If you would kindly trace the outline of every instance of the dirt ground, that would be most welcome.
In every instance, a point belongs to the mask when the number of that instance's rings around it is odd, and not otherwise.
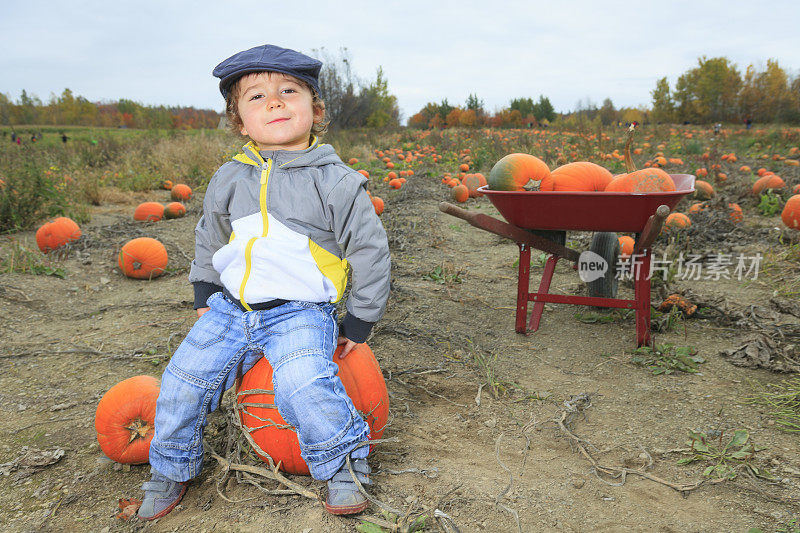
[[[514,333],[517,246],[438,211],[437,204],[447,196],[439,184],[415,175],[401,191],[383,193],[387,208],[383,216],[393,253],[393,284],[387,312],[368,341],[382,368],[391,396],[390,424],[383,437],[396,440],[379,445],[371,455],[377,499],[413,516],[432,506],[449,515],[462,532],[581,531],[747,532],[752,526],[775,532],[797,516],[800,493],[800,462],[797,435],[782,432],[762,407],[745,402],[755,383],[779,383],[787,374],[732,365],[719,352],[738,347],[749,334],[799,322],[790,305],[777,305],[770,280],[674,281],[672,289],[685,290],[722,310],[715,318],[685,320],[675,330],[657,334],[657,341],[695,347],[705,360],[697,374],[654,375],[650,369],[633,364],[634,324],[632,316],[610,322],[584,323],[575,314],[589,309],[548,304],[539,331],[526,336]],[[0,275],[0,355],[3,371],[0,375],[0,464],[0,529],[11,531],[354,531],[360,519],[328,516],[319,503],[303,497],[265,495],[252,485],[216,481],[224,473],[211,457],[176,511],[151,524],[116,519],[119,498],[141,498],[140,484],[150,477],[148,465],[122,467],[107,460],[98,447],[93,422],[98,399],[116,382],[138,374],[160,375],[170,355],[195,321],[187,275],[201,198],[191,200],[186,218],[147,224],[132,222],[133,207],[141,200],[167,201],[166,191],[153,191],[96,207],[82,239],[63,262],[66,278],[13,274]],[[705,461],[679,466],[690,430],[729,435],[743,428],[761,449],[751,463],[775,476],[771,483],[740,472],[736,479],[679,491],[704,479]],[[116,253],[127,238],[152,235],[168,245],[171,273],[153,281],[126,280],[116,268]],[[551,291],[573,295],[584,290],[576,272],[560,264]],[[26,470],[7,467],[26,453],[49,452],[54,463]],[[726,251],[751,250],[746,239],[735,238],[708,245]],[[470,208],[497,215],[487,198],[469,202]],[[217,412],[209,424],[212,444],[225,418]],[[296,476],[296,481],[323,495],[324,484]],[[631,471],[622,479],[600,474],[602,467]],[[586,248],[589,234],[568,235],[578,249]],[[16,236],[35,249],[32,232]],[[428,518],[426,531],[439,531],[436,520]],[[751,232],[769,233],[772,220]],[[623,283],[620,296],[632,297],[631,287]],[[381,509],[373,504],[366,514],[380,517]],[[533,267],[532,283],[538,283],[541,267]]]

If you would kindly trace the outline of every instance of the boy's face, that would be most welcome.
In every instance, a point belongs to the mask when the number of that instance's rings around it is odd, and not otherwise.
[[[244,76],[239,83],[238,109],[243,125],[240,132],[251,139],[263,150],[298,150],[308,148],[311,129],[314,121],[321,121],[324,110],[315,108],[312,104],[312,92],[306,85],[291,76],[275,72],[260,72]]]

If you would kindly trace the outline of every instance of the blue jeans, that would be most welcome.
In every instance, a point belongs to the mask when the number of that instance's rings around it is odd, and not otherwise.
[[[263,354],[272,365],[276,407],[285,421],[295,427],[299,438],[301,453],[315,479],[329,480],[344,463],[348,454],[355,458],[365,458],[368,453],[368,445],[352,451],[359,443],[368,439],[369,428],[357,411],[337,375],[338,368],[332,359],[337,340],[336,310],[334,304],[293,301],[269,310],[244,312],[220,292],[208,298],[210,309],[200,317],[172,357],[163,374],[155,415],[155,434],[151,444],[149,459],[152,468],[173,481],[185,481],[196,476],[202,467],[203,453],[203,434],[208,414],[218,406],[224,391],[232,387],[237,377],[247,372]]]

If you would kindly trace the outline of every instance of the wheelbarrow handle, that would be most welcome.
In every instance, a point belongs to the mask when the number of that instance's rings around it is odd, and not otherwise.
[[[446,202],[440,202],[439,207],[440,211],[464,220],[476,227],[530,246],[548,253],[556,255],[576,263],[581,255],[576,251],[561,245],[547,238],[532,233],[522,228],[507,223],[487,215],[470,212]]]
[[[636,240],[633,253],[635,255],[641,254],[645,250],[649,249],[660,233],[664,223],[670,212],[670,208],[666,205],[660,205],[657,209],[655,214],[649,217],[641,233]]]

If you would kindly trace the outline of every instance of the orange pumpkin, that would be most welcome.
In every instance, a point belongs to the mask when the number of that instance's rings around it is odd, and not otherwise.
[[[400,178],[395,178],[390,180],[389,181],[389,187],[393,189],[397,189],[401,188],[403,184],[400,180]]]
[[[478,173],[479,174],[467,174],[462,182],[462,183],[469,191],[469,196],[473,198],[483,196],[483,193],[479,192],[478,188],[486,184],[486,180],[483,175]]]
[[[164,214],[165,218],[169,219],[173,219],[183,217],[186,213],[186,208],[182,203],[178,202],[171,202],[165,206],[164,210]]]
[[[503,157],[493,166],[487,179],[489,189],[496,190],[521,190],[530,180],[539,181],[550,175],[549,167],[540,159],[530,154],[518,153],[512,153]]]
[[[371,199],[373,206],[375,210],[376,214],[380,216],[383,213],[384,209],[384,202],[381,197],[373,196]]]
[[[696,202],[691,205],[688,209],[688,213],[693,214],[695,214],[704,211],[707,207],[707,205],[703,202]]]
[[[783,179],[776,175],[771,173],[767,173],[761,177],[753,184],[752,191],[752,195],[759,195],[767,189],[779,189],[785,187],[785,183]]]
[[[52,221],[44,224],[37,231],[35,236],[38,248],[44,253],[57,249],[67,244],[80,238],[82,233],[78,224],[68,217],[58,217]]]
[[[635,241],[632,237],[623,235],[618,238],[619,243],[620,247],[620,256],[624,258],[629,256],[633,253]]]
[[[369,179],[369,172],[366,170],[362,169],[357,171],[358,173],[362,174],[365,178]]]
[[[112,387],[102,397],[97,407],[95,417],[95,426],[98,442],[103,453],[115,462],[130,464],[148,463],[150,444],[154,434],[154,422],[156,403],[160,390],[159,380],[151,376],[141,375],[123,380]]]
[[[173,187],[173,182],[170,180],[163,180],[161,183],[161,188],[167,190],[171,190]]]
[[[182,202],[187,201],[191,198],[192,194],[192,189],[188,185],[182,184],[177,184],[173,186],[171,192],[171,196],[172,200]]]
[[[358,163],[358,159],[353,157],[349,159],[348,164],[352,166]]]
[[[659,168],[653,167],[645,169],[639,170],[614,178],[605,189],[606,192],[633,192],[637,193],[648,192],[662,192],[675,191],[675,186],[671,177],[664,171]]]
[[[129,277],[137,279],[151,279],[163,274],[168,261],[168,255],[166,249],[162,243],[155,239],[147,237],[141,237],[132,240],[125,244],[120,251],[118,258],[118,265],[123,274]]]
[[[601,166],[594,163],[582,161],[570,163],[557,168],[541,180],[540,191],[603,191],[613,179],[611,172]]]
[[[695,180],[695,191],[694,196],[701,200],[707,200],[711,198],[714,194],[714,190],[712,185],[706,181],[700,180]]]
[[[667,216],[665,223],[665,227],[672,229],[679,229],[686,228],[691,226],[691,221],[688,216],[682,213],[677,213],[672,213]]]
[[[453,199],[457,202],[462,203],[467,201],[470,196],[470,192],[468,188],[463,184],[459,184],[451,189],[451,194]]]
[[[137,221],[160,221],[164,215],[165,208],[161,203],[155,202],[143,202],[136,208],[133,215],[133,219]]]
[[[743,219],[743,213],[742,209],[738,204],[734,203],[728,203],[729,216],[731,220],[735,223],[740,223]]]
[[[253,406],[252,404],[275,405],[272,381],[272,368],[266,358],[262,359],[245,374],[237,391],[237,401],[239,405],[241,421],[260,448],[270,456],[275,464],[279,462],[282,470],[289,473],[309,475],[309,469],[300,454],[298,438],[294,429],[286,423],[275,408]],[[339,366],[338,376],[357,410],[364,416],[370,428],[370,439],[380,439],[388,419],[389,400],[386,384],[374,355],[366,344],[359,344],[345,359],[338,358],[343,346],[338,347],[332,360]],[[259,454],[262,459],[268,460]]]
[[[800,230],[800,194],[797,194],[790,197],[787,201],[782,212],[781,217],[784,224],[788,227],[795,230]]]
[[[672,178],[664,171],[659,168],[654,167],[642,169],[637,171],[631,157],[630,151],[635,128],[632,124],[628,131],[624,157],[627,173],[613,179],[604,190],[608,192],[628,192],[641,193],[646,192],[675,191],[676,189]]]

